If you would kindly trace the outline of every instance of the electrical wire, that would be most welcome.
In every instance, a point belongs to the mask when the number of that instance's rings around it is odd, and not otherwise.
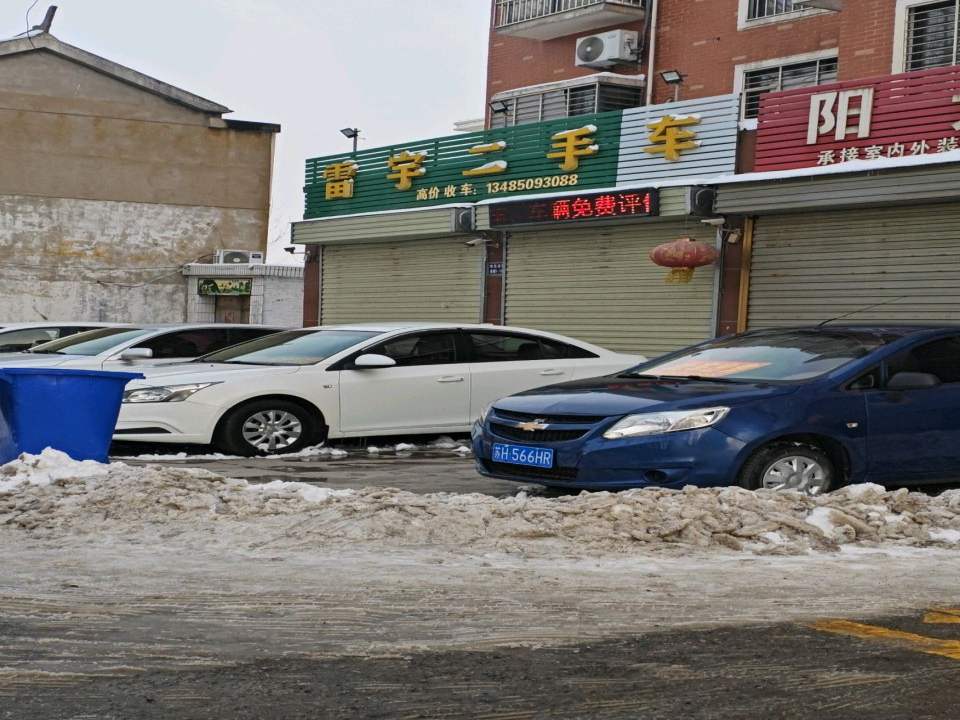
[[[30,14],[36,5],[38,4],[39,0],[34,0],[26,12],[25,18],[26,20],[26,36],[29,42],[30,42],[31,48],[36,49],[36,47],[33,42],[31,34],[30,35],[32,29],[30,23]]]

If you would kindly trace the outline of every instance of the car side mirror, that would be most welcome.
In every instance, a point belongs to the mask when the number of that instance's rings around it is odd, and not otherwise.
[[[941,382],[937,376],[929,373],[911,372],[899,372],[892,376],[887,385],[887,390],[909,390],[930,388],[940,386]]]
[[[386,368],[396,366],[396,361],[393,359],[384,355],[376,354],[364,354],[359,356],[354,360],[353,364],[356,369],[369,369]]]
[[[120,358],[122,361],[131,362],[138,360],[144,360],[153,358],[153,353],[152,349],[146,348],[128,348],[121,353]]]

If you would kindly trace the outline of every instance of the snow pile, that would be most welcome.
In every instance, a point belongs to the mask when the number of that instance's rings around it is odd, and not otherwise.
[[[526,553],[610,553],[673,548],[723,549],[764,554],[788,554],[836,550],[843,546],[957,546],[960,542],[960,491],[951,491],[936,497],[900,490],[891,493],[876,485],[853,486],[816,499],[794,493],[750,492],[737,488],[667,490],[650,489],[613,493],[602,492],[555,498],[529,496],[523,492],[507,499],[475,494],[415,494],[392,489],[334,490],[298,483],[251,484],[200,470],[154,466],[142,467],[73,462],[61,454],[49,451],[38,457],[27,456],[0,468],[0,528],[74,533],[135,532],[152,523],[184,533],[192,527],[209,534],[216,522],[226,538],[235,532],[249,542],[259,532],[283,531],[270,543],[297,547],[360,543],[382,547],[434,545],[460,549],[494,549]]]
[[[350,453],[345,449],[323,445],[317,445],[292,453],[244,457],[219,453],[193,454],[183,452],[164,454],[143,454],[130,457],[130,460],[149,462],[161,462],[187,460],[232,460],[236,459],[253,460],[264,458],[269,459],[323,458],[338,459],[348,457]],[[367,446],[366,453],[373,455],[384,453],[410,454],[419,451],[435,451],[448,450],[465,457],[473,452],[466,442],[459,442],[447,436],[442,436],[424,445],[401,442],[393,446]]]
[[[0,467],[0,528],[45,529],[66,528],[75,531],[95,531],[99,528],[134,529],[144,522],[194,521],[200,517],[225,515],[235,519],[305,512],[316,503],[351,494],[351,490],[334,490],[301,483],[276,481],[264,484],[252,484],[243,480],[229,479],[204,470],[157,466],[135,467],[119,463],[104,465],[90,461],[76,462],[60,451],[48,449],[38,456],[23,455],[17,460]]]

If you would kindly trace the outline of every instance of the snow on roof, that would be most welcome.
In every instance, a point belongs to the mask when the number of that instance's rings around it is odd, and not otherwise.
[[[857,160],[823,166],[776,171],[758,172],[724,176],[713,180],[711,184],[727,184],[749,182],[759,182],[794,179],[808,177],[899,169],[956,163],[960,161],[960,149],[946,152],[899,158],[881,158],[874,160]]]

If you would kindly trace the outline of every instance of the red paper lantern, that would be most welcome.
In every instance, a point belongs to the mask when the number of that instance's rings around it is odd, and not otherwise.
[[[650,259],[657,265],[672,269],[665,280],[669,283],[687,283],[691,281],[696,268],[710,265],[716,262],[718,254],[715,248],[689,237],[684,237],[658,246],[650,252]]]

